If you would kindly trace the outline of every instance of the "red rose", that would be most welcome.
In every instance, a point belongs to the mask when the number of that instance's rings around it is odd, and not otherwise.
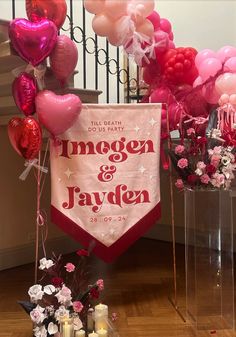
[[[98,299],[99,297],[99,293],[98,289],[94,288],[91,288],[90,291],[90,296],[94,299]]]
[[[65,281],[61,278],[59,277],[55,277],[51,279],[52,284],[56,287],[61,287],[64,282]]]
[[[216,171],[216,167],[213,165],[210,164],[206,165],[206,173],[209,175],[214,174]]]
[[[83,249],[80,249],[75,253],[79,256],[89,256],[89,252],[87,250]]]
[[[187,179],[187,180],[190,185],[194,185],[197,181],[198,180],[198,176],[194,174],[192,174],[188,176]]]

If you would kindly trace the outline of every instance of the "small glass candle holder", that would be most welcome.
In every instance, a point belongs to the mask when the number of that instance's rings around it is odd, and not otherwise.
[[[71,318],[62,318],[60,321],[60,336],[63,337],[74,337],[74,330],[73,319]]]

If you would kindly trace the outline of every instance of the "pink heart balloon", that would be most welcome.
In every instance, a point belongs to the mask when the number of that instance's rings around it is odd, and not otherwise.
[[[61,134],[72,126],[76,120],[81,110],[82,106],[81,102],[79,97],[73,94],[61,95],[56,95],[54,92],[47,90],[38,93],[36,97],[36,111],[38,115],[40,121],[52,135],[56,136]]]
[[[53,22],[47,19],[43,19],[38,22],[31,22],[25,19],[16,19],[10,22],[9,29],[9,36],[13,46],[21,58],[32,64],[34,66],[36,66],[42,62],[52,51],[55,45],[57,38],[57,28]]]

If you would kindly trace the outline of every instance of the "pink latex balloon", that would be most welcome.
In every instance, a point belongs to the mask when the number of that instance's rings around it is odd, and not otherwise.
[[[234,94],[230,96],[229,100],[230,104],[235,105],[236,105],[236,94]]]
[[[169,104],[173,103],[173,97],[169,89],[164,87],[163,88],[159,88],[152,92],[150,99],[151,103],[164,103]]]
[[[91,0],[84,0],[84,6],[87,11],[93,14],[99,14],[103,12],[105,5],[105,0],[95,0],[97,1]]]
[[[176,47],[175,43],[173,41],[169,41],[169,49],[175,49]]]
[[[154,11],[146,18],[153,24],[154,30],[154,31],[158,30],[160,27],[160,15],[155,11]]]
[[[146,36],[148,37],[152,37],[154,33],[154,28],[151,22],[147,19],[145,19],[143,23],[139,26],[136,29],[137,32],[141,33]]]
[[[57,28],[53,22],[47,19],[43,19],[38,22],[31,22],[25,19],[16,19],[10,22],[9,29],[9,36],[13,46],[21,58],[22,58],[34,66],[36,66],[42,62],[52,51],[55,45],[57,37]]]
[[[215,87],[215,83],[209,83],[205,85],[204,85],[202,89],[202,93],[206,101],[211,104],[217,104],[220,98],[220,94],[216,91]]]
[[[117,1],[111,0],[106,0],[105,3],[105,7],[103,12],[107,15],[115,19],[116,20],[122,16],[127,15],[127,2],[122,0],[115,0]]]
[[[54,49],[50,56],[50,65],[53,72],[56,78],[64,85],[73,73],[75,69],[78,59],[78,52],[77,47],[73,41],[68,37],[65,35],[61,35],[57,37],[57,41]]]
[[[169,34],[169,38],[172,42],[174,40],[174,36],[173,32],[170,32]]]
[[[144,18],[145,18],[152,13],[155,7],[155,5],[154,0],[135,0],[135,3],[138,7],[139,5],[138,9],[141,13]]]
[[[80,99],[78,96],[72,94],[62,95],[57,95],[51,91],[46,90],[38,93],[36,100],[36,111],[38,115],[39,120],[52,135],[56,136],[61,134],[72,126],[76,120],[81,110],[82,106]]]
[[[218,77],[215,83],[216,90],[217,90],[219,94],[226,94],[231,95],[236,93],[236,74],[230,73],[224,73]]]
[[[156,43],[155,52],[157,56],[160,53],[166,52],[172,45],[170,40],[168,34],[162,31],[163,30],[159,30],[155,32],[154,33],[154,39]]]
[[[35,99],[37,92],[37,87],[35,78],[29,74],[25,72],[22,72],[14,81],[12,87],[12,94],[14,98],[16,104],[19,109],[20,110],[27,116],[31,115],[35,113]]]
[[[199,68],[201,63],[205,60],[209,58],[217,58],[217,54],[213,51],[209,49],[205,49],[201,51],[197,54],[197,55],[195,59],[195,64],[197,68]]]
[[[201,77],[199,77],[201,76],[197,77],[193,84],[193,88],[195,88],[201,85],[202,85],[203,82]]]
[[[172,27],[170,21],[166,19],[162,18],[160,21],[160,26],[161,30],[162,30],[167,33],[170,34],[172,30]]]
[[[103,14],[99,14],[94,17],[92,23],[92,27],[94,31],[97,35],[105,37],[108,36],[111,30],[113,25],[114,25],[114,21],[112,22],[110,18],[107,16]]]
[[[222,106],[225,104],[228,104],[230,100],[230,96],[226,94],[225,94],[221,95],[221,96],[219,100],[219,105]]]
[[[219,58],[223,64],[225,62],[230,58],[233,57],[236,57],[236,48],[231,46],[226,46],[222,48],[217,52],[218,59]]]
[[[211,77],[216,75],[219,70],[221,70],[222,66],[222,62],[215,58],[209,58],[207,59],[206,59],[200,64],[199,69],[199,74],[201,78],[202,78],[204,82]]]
[[[236,70],[236,57],[232,57],[230,58],[225,62],[224,67],[224,71],[229,72],[234,72],[235,74]]]

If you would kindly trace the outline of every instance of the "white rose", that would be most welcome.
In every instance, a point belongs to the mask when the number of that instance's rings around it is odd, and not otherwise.
[[[37,307],[33,309],[30,313],[31,320],[35,323],[38,324],[43,323],[43,322],[46,317],[46,315],[44,313],[45,309],[38,305],[37,306]]]
[[[48,333],[51,335],[53,335],[57,333],[58,331],[58,326],[52,322],[50,322],[48,326]]]
[[[48,295],[52,295],[56,290],[56,288],[52,285],[46,285],[44,288],[44,293],[46,293]]]
[[[28,293],[30,297],[31,302],[36,303],[37,303],[37,301],[42,299],[44,292],[42,290],[42,286],[37,284],[29,288]]]
[[[33,330],[34,334],[35,337],[47,337],[47,331],[44,325],[43,326],[34,328]]]
[[[200,169],[198,167],[195,171],[196,175],[201,176],[203,173],[204,172]]]
[[[69,318],[69,310],[66,309],[65,306],[60,306],[58,310],[55,311],[55,317],[58,322],[60,322],[60,319],[64,317],[65,318]]]
[[[67,305],[71,305],[72,296],[71,295],[71,290],[64,285],[63,286],[59,292],[54,296],[57,297],[59,303],[63,304],[69,306]]]
[[[41,270],[48,269],[54,265],[54,262],[51,260],[50,259],[48,260],[45,258],[43,258],[39,261],[40,263],[39,269]]]
[[[76,318],[75,316],[73,320],[74,330],[79,330],[84,327],[83,326],[82,322],[78,316],[76,316]]]

